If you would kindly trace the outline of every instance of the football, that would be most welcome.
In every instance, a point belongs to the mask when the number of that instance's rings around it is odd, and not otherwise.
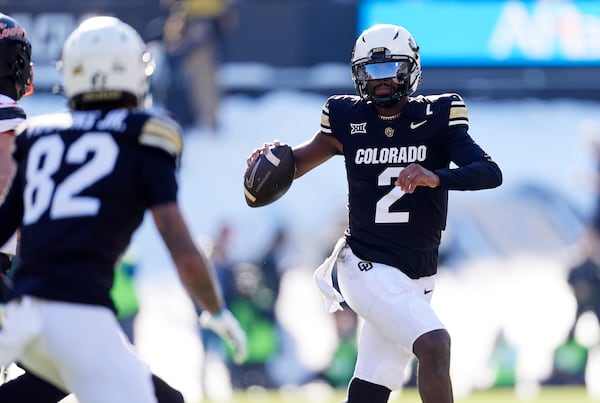
[[[262,154],[250,165],[246,169],[244,173],[244,191],[246,202],[250,207],[260,207],[272,203],[282,197],[287,191],[291,185],[295,174],[295,163],[292,150],[289,145],[282,145],[271,147],[267,154]]]

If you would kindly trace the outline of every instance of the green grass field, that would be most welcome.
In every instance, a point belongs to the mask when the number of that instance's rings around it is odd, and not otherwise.
[[[519,403],[523,402],[532,403],[582,403],[593,402],[588,397],[584,388],[580,387],[558,387],[554,388],[543,388],[539,396],[529,399],[518,399],[512,389],[496,389],[474,393],[467,398],[457,399],[455,403]],[[218,403],[341,403],[344,397],[344,391],[318,390],[307,390],[285,392],[281,393],[260,391],[255,392],[237,393],[232,400],[225,402],[221,401]],[[413,388],[404,390],[401,395],[397,395],[390,399],[390,403],[421,403],[417,391]],[[213,402],[210,400],[205,400],[201,403]]]

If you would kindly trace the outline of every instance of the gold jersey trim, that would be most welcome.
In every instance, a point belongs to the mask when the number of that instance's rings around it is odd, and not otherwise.
[[[449,117],[449,126],[462,125],[468,125],[469,120],[468,119],[468,110],[465,104],[462,100],[456,100],[452,101],[450,108]]]
[[[178,126],[173,122],[167,120],[154,118],[149,118],[144,125],[140,137],[140,143],[146,145],[160,148],[172,155],[177,156],[181,154],[183,147],[183,141],[181,132]]]

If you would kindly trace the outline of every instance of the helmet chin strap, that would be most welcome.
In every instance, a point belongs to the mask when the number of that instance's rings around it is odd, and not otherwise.
[[[400,90],[398,90],[386,96],[382,96],[372,95],[371,96],[372,101],[378,106],[383,107],[389,107],[394,106],[403,96],[403,92]]]
[[[390,107],[395,105],[399,100],[398,98],[392,97],[372,97],[373,101],[377,106],[384,107]]]
[[[408,93],[408,82],[405,82],[404,87],[404,91],[400,88],[398,88],[392,93],[386,96],[382,96],[372,95],[371,96],[372,101],[378,106],[383,107],[390,107],[396,104],[404,95]]]

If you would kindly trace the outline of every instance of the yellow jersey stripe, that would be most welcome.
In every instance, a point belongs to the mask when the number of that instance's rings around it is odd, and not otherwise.
[[[142,133],[140,137],[140,143],[161,148],[173,155],[177,155],[181,154],[183,147],[183,141],[180,128],[174,123],[163,119],[150,118],[144,125],[142,129]]]

